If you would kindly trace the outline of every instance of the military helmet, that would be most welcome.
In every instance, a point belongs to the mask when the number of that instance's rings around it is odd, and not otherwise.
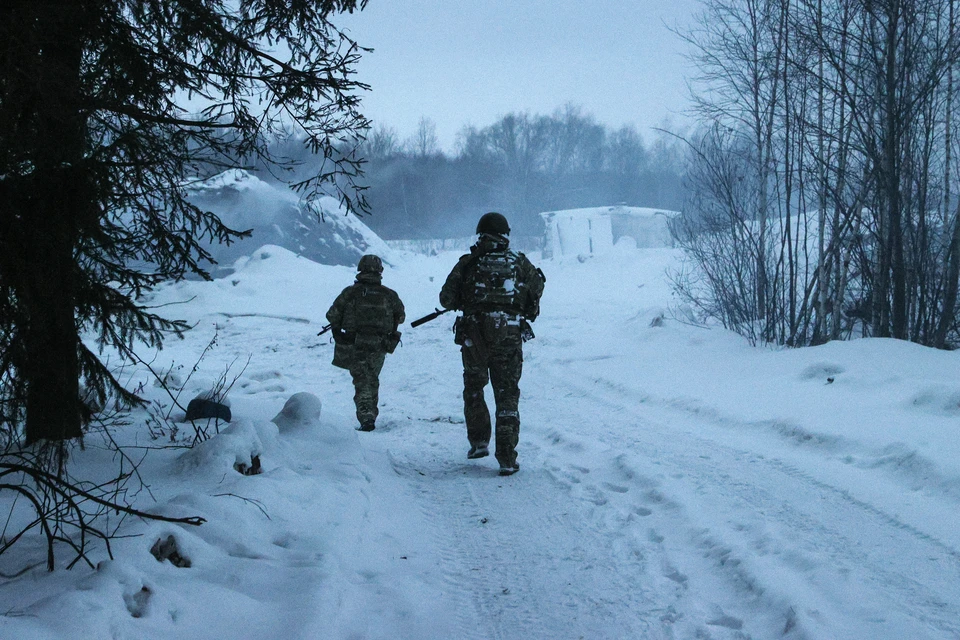
[[[368,254],[360,258],[357,268],[359,272],[366,273],[383,273],[383,266],[381,258],[378,255]]]
[[[478,223],[476,231],[477,234],[488,233],[503,235],[509,235],[510,231],[509,225],[506,219],[502,214],[495,212],[488,212],[481,217]]]

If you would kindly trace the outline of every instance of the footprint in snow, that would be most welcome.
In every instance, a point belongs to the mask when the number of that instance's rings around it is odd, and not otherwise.
[[[721,615],[720,617],[706,622],[707,625],[724,627],[733,630],[741,630],[743,626],[743,621],[734,617],[726,615]]]
[[[614,492],[624,494],[629,492],[629,488],[624,486],[614,484],[605,482],[603,484],[604,488]]]

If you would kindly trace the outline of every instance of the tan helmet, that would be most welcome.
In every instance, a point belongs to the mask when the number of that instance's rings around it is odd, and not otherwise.
[[[383,266],[381,258],[379,256],[372,254],[367,254],[360,258],[357,268],[360,273],[383,273]]]

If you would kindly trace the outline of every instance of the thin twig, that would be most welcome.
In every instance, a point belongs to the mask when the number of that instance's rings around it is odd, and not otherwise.
[[[272,520],[266,511],[261,502],[235,494],[231,493],[221,493],[219,494],[213,494],[213,497],[234,497],[255,505],[268,520]]]

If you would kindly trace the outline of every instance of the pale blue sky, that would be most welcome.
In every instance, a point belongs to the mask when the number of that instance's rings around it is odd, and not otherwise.
[[[667,27],[688,25],[698,7],[697,0],[417,0],[371,0],[363,12],[337,19],[360,44],[374,48],[358,66],[358,78],[373,87],[364,97],[364,113],[376,123],[394,127],[403,138],[412,134],[421,116],[435,120],[442,147],[451,151],[457,131],[466,124],[484,127],[508,112],[550,113],[567,102],[577,104],[601,122],[614,128],[628,123],[637,126],[648,140],[653,136],[648,127],[659,125],[669,115],[678,125],[684,121],[680,113],[686,105],[684,45]]]

